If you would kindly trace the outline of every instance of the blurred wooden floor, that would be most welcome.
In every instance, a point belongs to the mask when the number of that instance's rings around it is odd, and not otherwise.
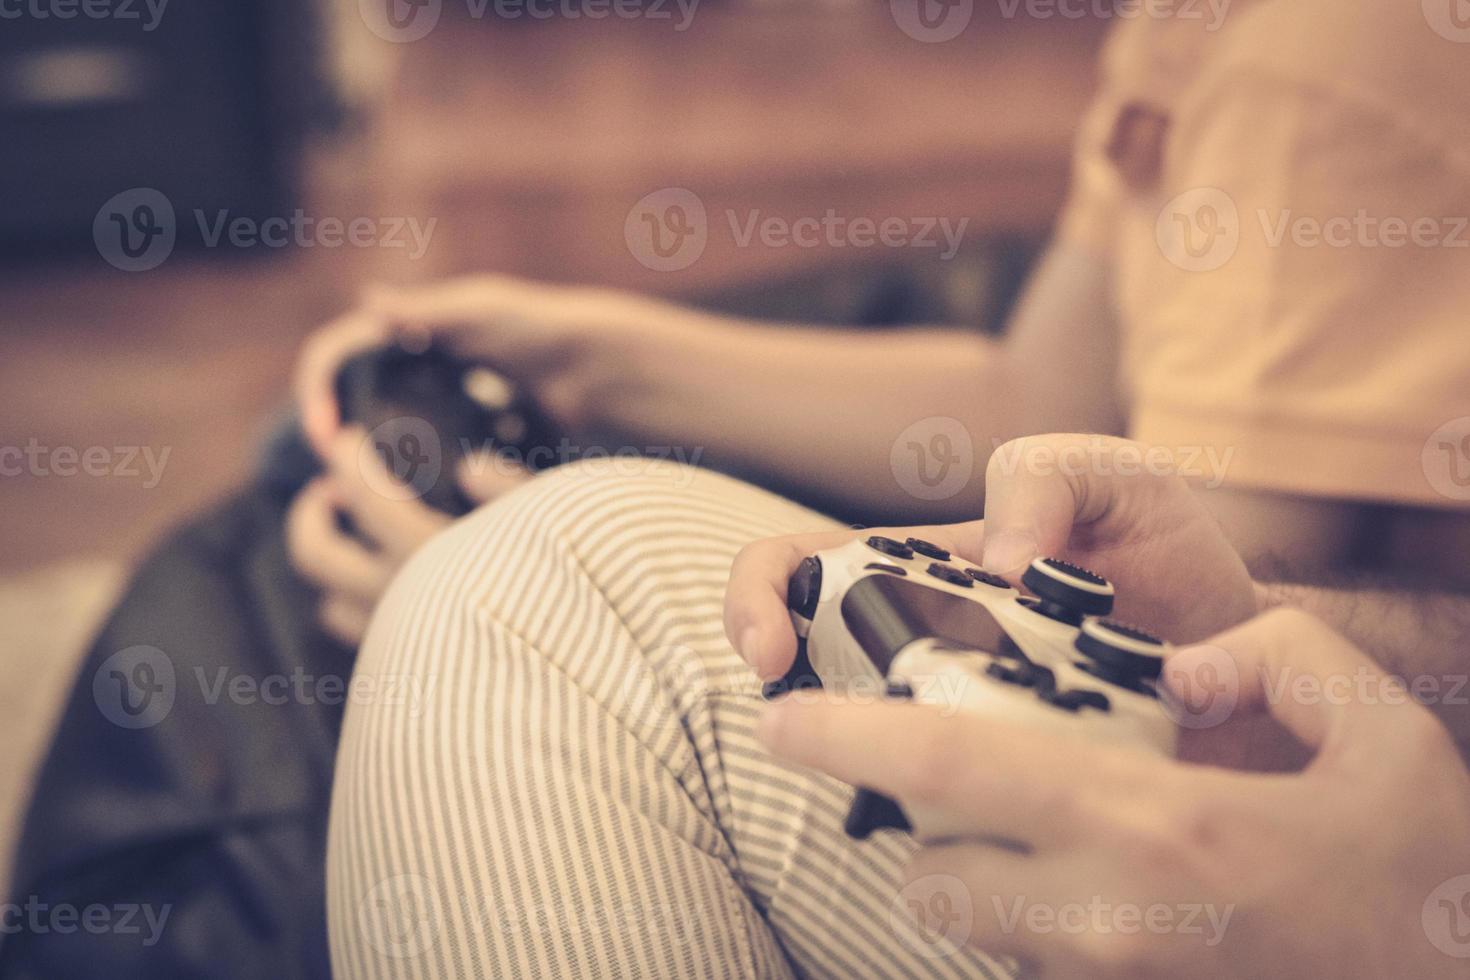
[[[78,554],[133,560],[168,526],[229,491],[248,470],[267,416],[284,401],[294,351],[304,334],[342,308],[367,278],[419,279],[480,268],[563,281],[592,281],[675,294],[847,258],[827,250],[741,248],[714,233],[706,256],[683,273],[657,273],[635,262],[623,240],[624,221],[635,200],[663,186],[694,188],[714,213],[761,208],[764,213],[970,217],[970,235],[992,228],[1043,233],[1063,194],[1070,135],[1091,87],[1097,25],[978,20],[955,42],[922,45],[895,30],[882,4],[845,8],[752,3],[749,11],[702,10],[684,34],[648,22],[442,25],[429,39],[404,47],[398,78],[367,137],[320,151],[306,211],[317,216],[413,216],[439,219],[430,250],[418,263],[366,249],[305,250],[252,259],[176,255],[152,273],[122,274],[90,255],[69,263],[0,272],[0,447],[103,448],[116,466],[131,446],[168,454],[160,483],[147,487],[147,475],[0,475],[0,573]]]

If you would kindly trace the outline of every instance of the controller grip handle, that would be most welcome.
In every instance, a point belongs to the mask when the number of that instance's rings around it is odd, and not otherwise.
[[[865,840],[875,831],[881,829],[893,829],[911,833],[913,827],[899,804],[888,796],[866,788],[859,788],[844,824],[844,830],[851,837],[858,840]]]

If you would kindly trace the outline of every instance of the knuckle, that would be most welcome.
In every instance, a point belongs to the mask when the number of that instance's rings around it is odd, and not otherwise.
[[[909,786],[907,795],[920,804],[929,805],[939,804],[954,794],[956,785],[965,781],[966,772],[977,764],[977,759],[968,740],[933,723],[916,726],[917,746],[917,761],[908,774]]]
[[[1288,606],[1281,606],[1272,609],[1262,615],[1258,621],[1261,627],[1269,633],[1293,639],[1316,639],[1328,636],[1335,636],[1327,626],[1314,616],[1299,608]]]
[[[1194,864],[1196,835],[1205,840],[1212,839],[1218,832],[1219,823],[1208,816],[1201,807],[1190,804],[1175,806],[1166,810],[1132,811],[1114,827],[1118,847],[1134,866],[1145,868],[1161,867],[1182,869]]]

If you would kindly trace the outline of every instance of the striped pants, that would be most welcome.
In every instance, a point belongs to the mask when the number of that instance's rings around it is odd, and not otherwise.
[[[916,925],[906,908],[902,871],[913,842],[890,832],[856,844],[840,828],[852,791],[834,780],[771,760],[752,736],[761,706],[758,683],[722,635],[721,606],[730,563],[740,546],[757,538],[831,526],[830,520],[722,475],[664,463],[613,459],[557,468],[455,525],[427,545],[401,573],[378,608],[353,677],[334,786],[328,862],[328,897],[333,967],[341,977],[1009,977],[1010,968]]]

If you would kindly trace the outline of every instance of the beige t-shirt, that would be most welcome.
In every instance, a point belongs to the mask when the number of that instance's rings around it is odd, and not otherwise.
[[[1205,447],[1227,460],[1225,483],[1288,493],[1438,506],[1470,507],[1470,21],[1453,17],[1461,0],[1444,0],[1442,18],[1431,0],[1235,0],[1215,30],[1210,19],[1134,19],[1118,25],[1104,55],[1102,90],[1080,136],[1072,199],[1059,229],[1062,239],[1105,253],[1114,261],[1124,349],[1122,378],[1133,438],[1186,452]]]

